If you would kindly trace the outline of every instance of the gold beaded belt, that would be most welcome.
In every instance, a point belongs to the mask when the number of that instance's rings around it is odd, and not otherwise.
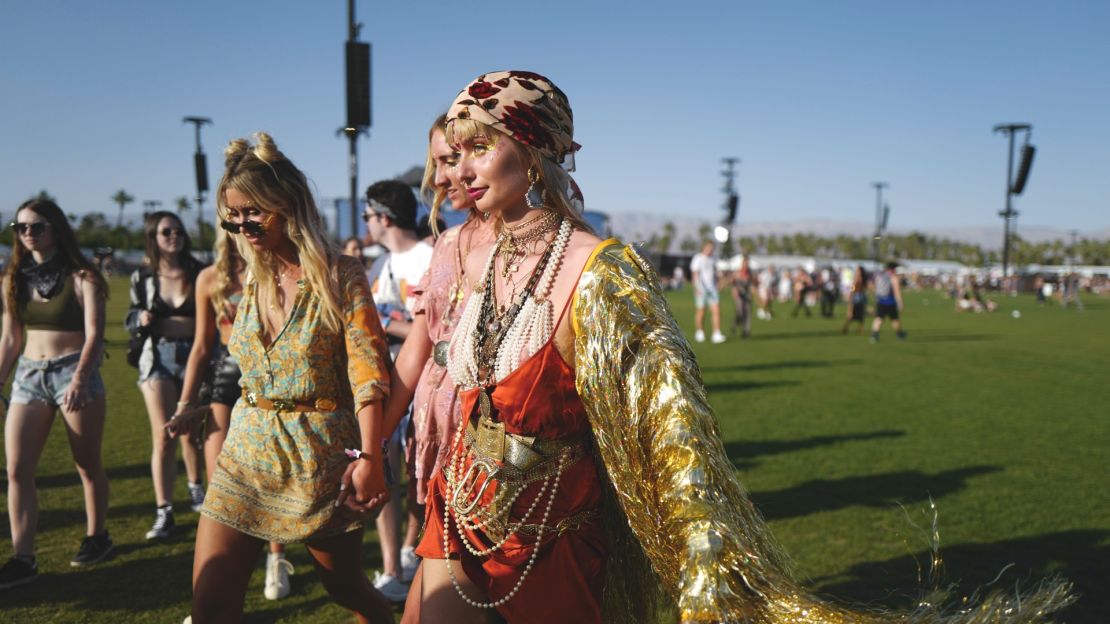
[[[577,436],[555,439],[548,439],[509,433],[504,430],[504,423],[493,421],[486,416],[468,423],[465,433],[464,444],[472,453],[476,461],[503,463],[496,476],[500,480],[529,482],[545,478],[554,467],[551,461],[565,451],[564,470],[585,453],[589,442],[585,436]]]
[[[318,398],[311,402],[298,401],[282,399],[271,399],[259,396],[254,392],[243,389],[242,397],[245,402],[253,407],[281,412],[327,412],[334,411],[337,407],[336,401],[328,398]]]
[[[516,533],[523,533],[535,536],[540,534],[541,530],[545,534],[552,534],[559,536],[570,531],[578,530],[593,521],[597,514],[597,510],[587,510],[564,518],[552,526],[541,524],[523,524],[516,528]],[[487,529],[493,534],[504,534],[507,528],[500,519],[491,519],[487,525]]]

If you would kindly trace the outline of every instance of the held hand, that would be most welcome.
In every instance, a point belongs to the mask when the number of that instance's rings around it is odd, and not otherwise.
[[[150,311],[146,310],[141,310],[138,315],[138,321],[140,326],[144,327],[150,324],[153,320],[153,316]]]
[[[62,407],[66,412],[72,412],[82,409],[87,403],[89,398],[89,394],[84,382],[79,377],[75,376],[68,386],[63,396]]]
[[[362,513],[372,511],[379,507],[389,500],[389,493],[385,483],[384,469],[378,458],[374,456],[368,458],[353,460],[347,467],[342,477],[339,495],[336,502],[336,506],[345,505],[354,511]]]
[[[208,405],[189,408],[182,406],[174,416],[162,426],[171,439],[172,438],[190,433],[196,424],[206,417],[210,410]]]

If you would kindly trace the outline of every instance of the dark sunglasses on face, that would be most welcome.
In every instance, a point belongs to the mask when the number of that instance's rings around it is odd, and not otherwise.
[[[265,234],[265,227],[263,223],[254,221],[246,220],[239,222],[234,222],[226,220],[221,220],[220,226],[226,231],[232,234],[239,234],[241,231],[247,234],[258,237]]]
[[[23,222],[13,222],[9,224],[19,235],[24,235],[30,233],[31,236],[38,236],[44,233],[49,223],[40,221],[40,222],[25,223]]]
[[[378,215],[375,213],[367,211],[362,214],[362,217],[363,221],[368,223],[370,220]]]
[[[175,236],[181,237],[185,235],[185,230],[181,228],[173,228],[167,227],[159,230],[159,232],[163,237],[168,238]]]

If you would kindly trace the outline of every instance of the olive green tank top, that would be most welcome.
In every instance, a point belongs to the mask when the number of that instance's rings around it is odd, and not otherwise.
[[[26,330],[84,331],[84,314],[75,292],[73,275],[67,275],[62,278],[64,287],[55,296],[45,301],[37,301],[30,299],[20,307],[20,320]]]

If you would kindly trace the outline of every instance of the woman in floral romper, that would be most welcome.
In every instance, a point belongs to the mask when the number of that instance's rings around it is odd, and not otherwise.
[[[231,232],[250,270],[228,348],[242,369],[243,400],[237,401],[198,526],[193,575],[193,619],[198,623],[240,621],[246,585],[265,541],[304,542],[325,587],[335,601],[355,614],[360,622],[392,622],[392,611],[361,570],[363,520],[384,497],[385,487],[374,440],[381,440],[382,403],[389,389],[388,353],[365,275],[356,260],[340,256],[329,242],[304,176],[265,133],[257,133],[254,146],[241,138],[226,148],[226,170],[217,191],[222,227]],[[353,462],[344,449],[363,450]]]

